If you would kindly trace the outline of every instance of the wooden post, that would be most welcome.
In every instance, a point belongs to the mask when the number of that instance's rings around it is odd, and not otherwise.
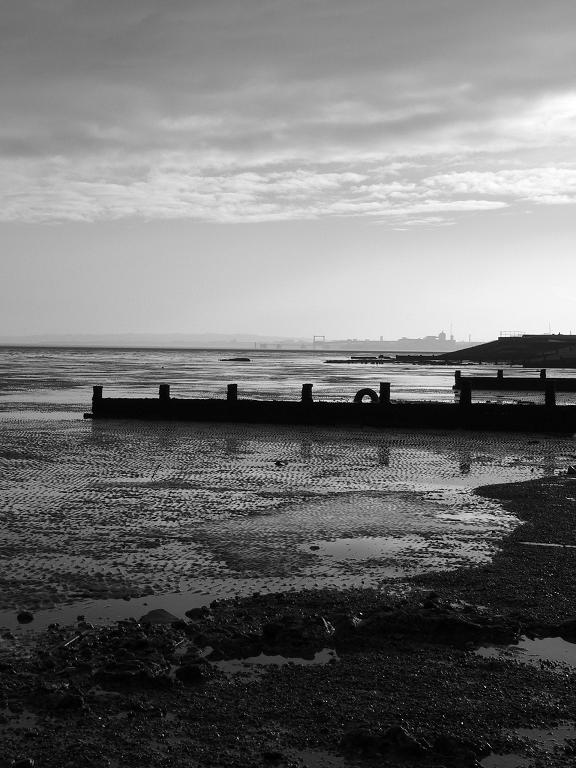
[[[379,403],[382,405],[390,405],[390,382],[380,382],[379,393]]]
[[[301,400],[302,403],[313,403],[312,393],[312,389],[313,385],[308,383],[302,385],[302,389]]]
[[[471,405],[472,399],[472,394],[470,382],[468,379],[461,379],[460,398],[459,402],[460,406],[466,407]]]
[[[542,380],[546,380],[546,377],[547,373],[546,369],[541,369],[540,372],[540,379]]]
[[[238,384],[227,384],[227,402],[236,402],[238,398]]]
[[[454,374],[455,384],[455,388],[459,388],[461,379],[461,371],[459,370],[455,370]]]
[[[166,402],[170,400],[170,385],[166,384],[161,384],[159,387],[159,398],[161,402]]]
[[[556,394],[554,382],[550,381],[547,381],[545,387],[545,405],[548,407],[554,407],[556,404]]]
[[[97,386],[93,386],[93,398],[92,396],[93,403],[101,401],[102,399],[103,386],[99,385],[95,385]]]

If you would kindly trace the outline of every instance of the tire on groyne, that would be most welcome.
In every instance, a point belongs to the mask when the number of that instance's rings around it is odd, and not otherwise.
[[[365,397],[369,397],[371,403],[376,403],[379,401],[379,397],[377,393],[373,389],[369,388],[363,388],[358,391],[355,396],[353,402],[356,403],[363,403]]]

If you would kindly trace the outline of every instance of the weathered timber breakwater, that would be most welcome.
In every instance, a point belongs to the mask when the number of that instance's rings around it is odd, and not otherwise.
[[[505,377],[503,369],[499,369],[496,377],[488,376],[472,376],[462,377],[460,370],[455,371],[455,377],[454,390],[460,390],[464,387],[469,387],[473,390],[480,391],[543,392],[547,401],[554,405],[556,392],[576,392],[576,378],[548,378],[546,369],[542,369],[538,377],[521,377],[515,376]]]
[[[312,384],[304,384],[300,401],[264,401],[239,398],[237,384],[228,384],[226,399],[180,399],[171,396],[169,384],[160,385],[158,398],[104,398],[102,386],[93,387],[92,412],[85,414],[85,418],[222,422],[338,426],[346,425],[385,428],[457,429],[576,433],[576,405],[556,405],[555,384],[551,380],[546,382],[544,404],[518,404],[471,402],[474,383],[471,379],[458,376],[460,395],[458,403],[420,402],[397,402],[390,400],[390,383],[380,382],[379,392],[366,388],[358,391],[352,402],[315,402],[312,395]]]

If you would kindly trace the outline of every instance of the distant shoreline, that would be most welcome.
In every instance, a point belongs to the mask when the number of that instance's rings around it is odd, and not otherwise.
[[[360,353],[369,356],[376,354],[401,354],[430,355],[435,353],[442,354],[447,351],[453,351],[453,346],[450,350],[438,349],[399,348],[389,349],[385,348],[371,349],[349,347],[345,348],[333,348],[335,347],[313,349],[309,348],[254,348],[254,346],[180,346],[136,345],[80,344],[22,343],[0,342],[0,349],[48,349],[52,350],[81,349],[120,350],[177,351],[216,352],[250,352],[254,354],[299,353],[320,354],[324,355],[332,353],[351,355]]]

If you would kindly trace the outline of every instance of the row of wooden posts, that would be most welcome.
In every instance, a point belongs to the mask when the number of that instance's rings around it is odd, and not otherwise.
[[[461,370],[455,370],[454,375],[455,381],[455,385],[458,386],[460,381],[464,380],[462,376]],[[543,382],[547,380],[547,369],[541,369],[539,373],[539,379]],[[499,381],[504,381],[504,369],[497,369],[496,379]]]
[[[459,400],[459,404],[464,406],[471,405],[472,401],[472,392],[473,388],[471,382],[465,378],[461,378],[458,389],[460,393]],[[544,387],[544,397],[545,405],[551,407],[556,406],[556,388],[553,381],[547,381]]]
[[[365,396],[369,397],[371,402],[381,405],[389,405],[391,401],[391,390],[389,382],[380,382],[378,393],[368,388],[359,390],[354,399],[354,403],[362,403]],[[462,377],[459,371],[456,371],[455,376],[460,394],[459,401],[460,406],[468,406],[472,404],[472,384],[469,379]],[[556,405],[556,389],[553,381],[546,381],[546,377],[541,374],[541,378],[545,382],[544,389],[545,405],[551,407]],[[312,392],[313,384],[306,383],[302,385],[301,396],[301,403],[310,404],[314,402]],[[238,385],[233,383],[227,385],[227,402],[233,403],[238,401]],[[170,402],[170,384],[160,384],[159,389],[159,401],[164,402]],[[102,401],[103,389],[101,385],[93,386],[93,402]]]
[[[379,395],[372,390],[359,390],[365,394],[372,393],[372,401],[384,404],[390,404],[390,383],[386,382],[381,382],[379,388]],[[302,385],[301,398],[301,402],[306,403],[313,403],[312,389],[314,384],[307,383]],[[235,402],[238,400],[238,385],[234,383],[227,385],[227,402]],[[159,400],[167,403],[170,399],[170,384],[161,384],[159,387]],[[103,399],[103,388],[100,384],[93,386],[93,401],[97,402]]]

